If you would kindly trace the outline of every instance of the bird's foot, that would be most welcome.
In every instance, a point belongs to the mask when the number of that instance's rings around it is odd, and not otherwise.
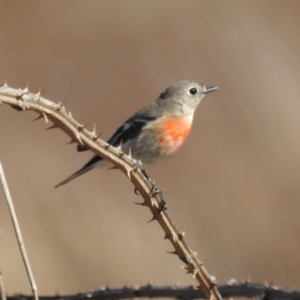
[[[142,170],[143,175],[144,175],[151,184],[152,186],[151,190],[149,194],[150,197],[155,197],[156,195],[160,195],[160,205],[157,211],[157,214],[160,214],[161,212],[166,210],[167,208],[166,202],[163,198],[163,192],[154,184],[154,180],[153,180],[148,176],[144,170]],[[137,188],[136,189],[135,187],[134,192],[136,195],[140,195],[140,194]]]
[[[155,197],[156,195],[160,195],[160,202],[159,206],[160,205],[157,211],[157,214],[159,214],[163,211],[167,210],[167,207],[166,202],[163,198],[163,191],[159,189],[156,185],[153,184],[151,190],[149,194],[150,197]]]

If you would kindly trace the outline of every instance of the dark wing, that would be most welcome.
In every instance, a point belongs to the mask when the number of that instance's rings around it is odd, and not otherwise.
[[[155,117],[136,117],[130,119],[117,129],[117,131],[111,136],[107,142],[112,145],[116,147],[120,145],[120,144],[124,144],[128,141],[135,138],[136,137],[140,134],[143,128],[143,127],[147,125],[149,121],[152,121],[156,119]]]

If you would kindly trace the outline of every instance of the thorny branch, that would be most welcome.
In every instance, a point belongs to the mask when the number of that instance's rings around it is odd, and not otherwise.
[[[72,295],[40,296],[40,300],[81,300],[91,298],[94,300],[115,299],[124,299],[145,298],[161,298],[186,299],[204,299],[205,295],[202,290],[196,289],[192,286],[179,288],[180,287],[169,287],[148,285],[141,287],[126,287],[119,289],[111,289],[107,287],[104,287],[98,290],[90,292]],[[300,300],[300,290],[295,290],[293,289],[280,287],[272,285],[251,283],[247,281],[245,282],[238,282],[233,279],[226,284],[218,285],[217,287],[220,293],[224,298],[235,297],[245,297],[254,299],[271,300]],[[6,300],[31,300],[33,296],[19,295],[12,296],[8,296]]]
[[[148,207],[151,211],[153,215],[152,220],[157,220],[165,233],[165,239],[169,239],[175,250],[171,253],[175,254],[186,264],[184,268],[197,280],[207,299],[214,300],[218,300],[222,299],[216,287],[217,284],[214,277],[209,275],[202,263],[197,259],[196,252],[192,251],[186,242],[184,237],[185,233],[178,230],[167,211],[163,211],[159,212],[162,201],[160,193],[153,193],[153,186],[141,172],[136,162],[120,150],[109,145],[98,137],[96,133],[88,131],[85,127],[74,120],[71,114],[67,112],[63,103],[55,103],[42,97],[41,92],[34,94],[29,92],[28,87],[22,90],[9,88],[6,83],[0,89],[0,103],[7,104],[20,111],[32,110],[36,112],[40,115],[37,119],[43,118],[48,124],[49,120],[53,122],[52,128],[59,128],[71,137],[71,142],[76,142],[85,148],[89,148],[93,152],[114,164],[115,167],[120,169],[132,182],[145,201],[140,204]]]

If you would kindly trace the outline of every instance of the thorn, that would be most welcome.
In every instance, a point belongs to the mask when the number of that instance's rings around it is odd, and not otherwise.
[[[47,130],[58,128],[59,127],[55,124],[53,124],[53,125],[47,128],[44,129]]]
[[[146,202],[134,202],[134,204],[142,206],[147,206]]]
[[[226,285],[230,286],[234,286],[232,285],[239,283],[238,280],[237,280],[233,278],[229,279],[226,283]]]
[[[176,250],[167,252],[165,253],[170,254],[178,255],[177,251]]]
[[[116,148],[119,149],[121,152],[121,148],[123,143],[123,139],[121,139],[119,146]]]
[[[93,137],[93,141],[97,140],[103,133],[104,132],[100,132],[97,136],[95,134]]]
[[[25,89],[20,91],[23,92],[21,94],[16,96],[16,100],[19,100],[24,101],[23,98],[24,95],[27,94],[28,94],[28,90]]]
[[[26,84],[26,85],[25,89],[29,90],[29,81],[27,79]]]
[[[78,132],[75,134],[77,139],[81,145],[84,145],[84,143],[83,143],[79,134],[79,132]]]
[[[197,274],[197,270],[195,268],[193,271],[193,278],[195,279]]]
[[[35,100],[36,101],[40,101],[41,96],[41,92],[40,91],[36,94],[35,95],[34,101]]]
[[[200,266],[202,267],[208,260],[207,259],[201,262],[199,262]]]
[[[72,144],[73,143],[77,143],[77,141],[76,140],[72,138],[70,142],[66,143],[66,145]]]
[[[169,235],[166,233],[165,234],[164,239],[170,239]]]
[[[6,78],[4,82],[0,87],[8,87],[7,80]]]
[[[152,219],[151,219],[146,223],[149,223],[156,220],[157,218],[157,216],[155,215],[153,215]]]
[[[64,108],[64,103],[62,102],[58,102],[58,103],[55,109],[57,109],[55,110],[59,112],[60,110]]]
[[[183,231],[183,232],[178,234],[178,238],[180,242],[184,237],[185,235],[185,231]]]
[[[111,144],[106,144],[105,146],[105,150],[108,150],[111,146]]]
[[[192,274],[193,272],[187,267],[181,267],[186,270],[186,274]]]
[[[216,287],[218,283],[217,282],[215,277],[213,276],[211,276],[210,279],[211,279],[210,286],[211,289],[215,287],[215,285]]]
[[[132,158],[131,153],[131,148],[129,148],[128,153],[129,158],[133,159]]]
[[[96,134],[96,123],[94,123],[93,126],[93,131],[91,133],[94,137]]]
[[[43,116],[41,113],[37,118],[36,118],[31,121],[36,121],[44,117]]]
[[[48,118],[45,112],[43,112],[43,116],[46,123],[48,123]]]
[[[71,118],[73,118],[72,115],[72,114],[69,110],[69,113],[68,113]]]
[[[85,128],[86,128],[89,123],[84,124],[86,125],[79,125],[77,129],[78,129],[79,133],[80,132]]]
[[[107,170],[111,170],[120,169],[116,166],[112,166],[112,167],[107,168]]]

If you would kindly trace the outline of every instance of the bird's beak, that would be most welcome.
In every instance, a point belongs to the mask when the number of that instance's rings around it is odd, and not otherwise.
[[[209,87],[205,87],[204,95],[205,94],[206,94],[214,91],[218,89],[218,87],[216,86],[211,86]]]

